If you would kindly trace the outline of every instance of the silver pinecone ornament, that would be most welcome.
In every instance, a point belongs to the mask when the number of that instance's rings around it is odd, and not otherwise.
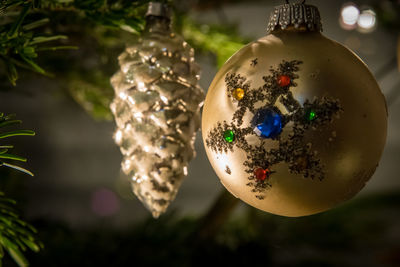
[[[167,6],[159,3],[150,3],[146,17],[147,22],[145,32],[137,44],[128,47],[119,57],[120,70],[110,79],[115,91],[115,97],[110,107],[114,115],[117,127],[114,137],[123,155],[122,170],[131,180],[133,191],[140,200],[151,212],[155,219],[164,212],[175,197],[181,183],[188,172],[187,168],[190,160],[195,156],[194,145],[195,136],[200,124],[200,111],[204,98],[204,91],[198,86],[199,74],[199,67],[194,61],[194,51],[182,38],[171,31],[170,24],[170,14]]]

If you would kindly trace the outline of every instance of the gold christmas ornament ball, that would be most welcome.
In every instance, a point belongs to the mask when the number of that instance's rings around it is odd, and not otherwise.
[[[321,25],[318,10],[312,6],[301,4],[290,4],[277,7],[271,18],[268,28],[270,34],[245,46],[229,59],[216,75],[208,91],[204,106],[202,122],[202,133],[207,155],[222,184],[235,196],[254,207],[274,214],[293,217],[309,215],[327,210],[351,198],[359,192],[375,172],[385,145],[387,130],[387,109],[385,100],[375,79],[361,59],[344,46],[323,36],[320,32]],[[284,13],[299,10],[302,20],[295,17],[285,18]],[[306,19],[311,9],[313,16]]]

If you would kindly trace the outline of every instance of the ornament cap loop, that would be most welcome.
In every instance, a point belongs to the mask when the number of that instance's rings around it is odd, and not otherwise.
[[[167,4],[165,4],[158,2],[150,2],[146,13],[146,17],[151,16],[161,17],[165,18],[169,20],[171,19],[171,10]]]
[[[269,34],[279,30],[286,30],[292,28],[311,32],[318,31],[322,31],[322,26],[320,14],[318,8],[314,6],[304,4],[305,0],[297,3],[287,3],[283,5],[277,6],[271,14],[267,28],[267,33]]]

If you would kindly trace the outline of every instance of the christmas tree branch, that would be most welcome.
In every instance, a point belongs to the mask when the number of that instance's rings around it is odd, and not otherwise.
[[[2,9],[5,15],[3,20],[0,20],[0,41],[3,45],[0,49],[0,59],[6,67],[8,79],[14,86],[18,78],[17,68],[22,68],[43,74],[49,74],[37,62],[39,52],[48,51],[54,51],[62,49],[73,49],[77,47],[70,45],[42,46],[44,42],[58,41],[65,42],[66,36],[53,31],[47,36],[38,35],[42,32],[48,31],[49,27],[50,18],[65,11],[83,23],[78,24],[84,32],[90,26],[93,33],[93,27],[101,26],[115,30],[121,29],[130,33],[140,34],[144,27],[144,16],[148,0],[129,1],[125,0],[112,0],[108,1],[90,0],[75,1],[55,0],[43,0],[41,1],[5,1],[2,5]],[[175,19],[177,25],[184,25],[181,29],[184,36],[192,46],[203,51],[209,51],[216,54],[219,66],[231,55],[247,41],[240,37],[233,26],[225,27],[200,24],[188,19],[186,14],[180,13]],[[73,28],[74,23],[63,25],[64,28]],[[92,21],[95,25],[87,25],[86,19]],[[99,42],[105,40],[101,38]],[[57,28],[53,25],[52,29]]]
[[[28,14],[37,7],[38,3],[37,1],[4,1],[2,4],[1,9],[5,14],[0,21],[0,59],[5,67],[7,76],[11,84],[15,85],[18,78],[18,74],[17,67],[23,68],[42,74],[47,74],[45,70],[38,65],[35,61],[38,56],[37,50],[41,44],[67,38],[64,36],[37,36],[33,30],[49,22],[47,19],[43,18],[33,21],[31,19],[27,19]],[[55,49],[56,45],[51,48]]]
[[[54,12],[59,12],[65,10],[74,11],[78,16],[88,18],[100,25],[113,28],[119,28],[129,32],[137,34],[143,30],[144,26],[144,20],[143,16],[145,4],[150,2],[146,0],[130,1],[121,0],[109,1],[94,1],[90,0],[76,1],[53,0],[33,1],[25,0],[27,1],[6,1],[0,2],[0,11],[5,14],[0,20],[0,61],[5,67],[7,76],[11,84],[15,85],[18,78],[18,73],[17,68],[22,68],[46,75],[50,75],[41,67],[37,64],[38,52],[49,51],[54,51],[62,49],[74,49],[77,47],[68,45],[50,46],[41,46],[45,43],[56,41],[65,40],[67,36],[55,34],[48,36],[38,35],[38,28],[43,27],[50,21],[46,16]]]
[[[192,45],[195,48],[203,52],[207,51],[212,53],[216,56],[217,62],[217,66],[221,67],[226,61],[230,57],[245,44],[249,42],[249,40],[239,35],[237,31],[237,27],[234,25],[222,26],[214,24],[200,24],[187,17],[183,17],[183,22],[182,33],[186,41]]]
[[[14,207],[16,203],[14,200],[5,197],[4,193],[0,191],[0,260],[4,257],[3,247],[19,266],[27,266],[29,265],[27,260],[23,254],[27,249],[37,252],[43,247],[42,243],[36,240],[34,236],[37,231],[31,225],[20,219],[18,214]]]
[[[0,191],[0,266],[1,264],[1,259],[4,257],[4,248],[19,266],[28,266],[28,262],[22,253],[28,249],[37,252],[42,248],[43,244],[35,239],[34,234],[36,234],[36,230],[29,224],[20,219],[18,214],[14,207],[16,203],[14,200],[5,197],[4,193]],[[26,162],[26,158],[14,154],[9,151],[15,147],[13,145],[5,144],[7,145],[0,144],[0,167],[6,167],[14,169],[33,176],[33,173],[26,169],[8,162],[10,160]],[[16,120],[14,115],[5,115],[4,113],[0,113],[0,130],[8,127],[17,125],[21,123],[21,120]],[[16,136],[32,136],[36,133],[30,130],[14,130],[12,131],[0,131],[0,140]]]
[[[96,119],[111,119],[109,104],[113,95],[112,89],[109,83],[109,78],[117,68],[116,58],[126,44],[120,40],[131,40],[144,29],[144,16],[148,0],[111,0],[107,1],[93,0],[71,1],[55,0],[27,1],[3,1],[4,18],[0,20],[0,55],[0,61],[5,67],[6,73],[11,84],[15,85],[21,70],[26,70],[53,77],[57,77],[62,83],[75,101]],[[214,53],[219,66],[247,41],[240,37],[235,26],[228,26],[208,25],[197,23],[187,17],[187,13],[177,13],[173,23],[192,46],[199,51]],[[86,69],[82,64],[82,54],[89,60],[94,59],[102,59],[97,65],[96,70]],[[68,52],[68,56],[46,55],[42,52],[51,51],[76,49],[77,42],[83,51]],[[96,41],[96,45],[88,45],[87,39],[90,42]],[[46,45],[51,42],[58,42],[58,45]],[[67,35],[71,41],[67,41]],[[86,53],[87,48],[90,52]]]
[[[14,160],[19,161],[26,162],[26,158],[13,154],[8,151],[14,147],[11,145],[0,145],[0,166],[12,168],[33,176],[31,172],[23,168],[7,162],[4,160]],[[14,130],[12,131],[0,131],[0,140],[10,137],[17,136],[32,136],[36,134],[30,130]],[[22,121],[14,119],[15,115],[5,115],[4,113],[0,113],[0,129],[7,127],[16,125],[21,123]]]

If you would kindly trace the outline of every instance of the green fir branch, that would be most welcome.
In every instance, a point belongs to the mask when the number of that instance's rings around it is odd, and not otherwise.
[[[0,9],[4,14],[5,19],[0,20],[0,61],[4,65],[8,79],[12,85],[16,85],[19,76],[18,73],[18,68],[24,68],[41,74],[48,75],[48,73],[36,62],[38,55],[38,50],[42,44],[68,38],[65,36],[56,35],[52,36],[36,36],[35,30],[39,27],[42,27],[49,22],[49,18],[40,18],[33,21],[28,16],[40,6],[40,1],[27,1],[6,1],[0,2]],[[41,51],[49,50],[53,50],[49,47]]]
[[[35,228],[19,218],[18,212],[15,209],[16,202],[14,200],[6,198],[3,192],[0,192],[0,262],[4,255],[4,251],[5,249],[19,266],[28,266],[29,264],[23,253],[29,249],[37,253],[43,247],[43,244],[35,238],[37,232]]]
[[[182,33],[186,41],[201,51],[207,51],[216,55],[217,62],[217,66],[220,67],[237,51],[250,41],[240,36],[237,31],[236,27],[232,25],[230,26],[210,25],[197,23],[187,17],[183,18],[182,27]]]
[[[19,130],[5,131],[1,129],[15,125],[19,124],[23,121],[14,119],[15,115],[5,115],[4,113],[0,113],[0,139],[3,139],[16,136],[34,136],[36,132],[29,130]],[[23,168],[7,162],[4,160],[9,160],[26,162],[26,158],[10,153],[10,149],[14,147],[11,145],[0,145],[0,166],[12,168],[33,176],[31,172]]]
[[[43,244],[35,238],[36,231],[34,227],[30,225],[26,222],[20,219],[18,213],[15,208],[16,202],[13,200],[5,197],[4,193],[0,191],[0,267],[1,265],[1,261],[4,256],[4,250],[8,252],[8,253],[19,266],[28,266],[29,264],[23,253],[27,251],[28,249],[37,252],[43,247]],[[15,115],[5,115],[4,113],[0,113],[0,139],[4,139],[16,136],[31,136],[35,134],[32,130],[24,130],[2,131],[4,128],[21,124],[21,120],[15,119]],[[13,154],[9,151],[15,146],[6,144],[8,145],[0,145],[0,167],[8,167],[22,172],[29,175],[33,176],[33,173],[26,169],[8,162],[9,160],[26,162],[26,158]]]
[[[78,0],[42,0],[40,4],[34,7],[32,1],[16,1],[7,10],[8,18],[5,23],[0,22],[0,43],[5,43],[8,48],[0,51],[0,59],[6,67],[7,75],[11,83],[15,85],[19,77],[20,70],[24,69],[49,76],[48,69],[67,86],[67,90],[74,100],[96,119],[110,119],[109,103],[114,95],[109,83],[109,77],[117,70],[116,59],[125,44],[122,40],[134,39],[144,29],[145,21],[145,14],[149,0]],[[190,19],[187,14],[176,12],[177,16],[174,19],[174,26],[194,48],[201,52],[210,52],[216,55],[217,65],[220,66],[237,50],[248,42],[238,34],[235,26],[226,26],[199,24]],[[81,44],[81,51],[69,53],[68,58],[60,53],[47,57],[42,51],[77,50],[76,46],[65,44],[65,40],[67,36],[72,40],[78,40]],[[96,70],[85,68],[82,64],[82,54],[90,59],[99,58]],[[18,17],[23,22],[19,24],[17,37],[8,40],[4,34],[10,31]],[[31,4],[28,14],[24,15],[23,6]],[[57,41],[57,45],[50,44]],[[167,0],[163,2],[173,2]]]
[[[29,130],[14,130],[16,131],[12,131],[1,133],[0,134],[0,139],[1,139],[14,136],[33,136],[36,134],[33,131]]]
[[[50,76],[37,62],[38,52],[49,51],[54,51],[66,49],[76,49],[76,46],[64,45],[50,46],[42,47],[42,44],[54,41],[61,41],[67,38],[66,36],[57,34],[46,36],[37,35],[38,28],[49,25],[50,19],[46,16],[65,11],[73,11],[77,17],[90,19],[100,26],[127,31],[134,34],[139,34],[144,28],[144,14],[148,0],[139,0],[135,1],[121,0],[111,0],[107,1],[97,0],[82,0],[78,1],[68,0],[45,0],[41,1],[35,0],[22,0],[6,1],[0,2],[0,12],[4,14],[7,19],[0,20],[0,62],[4,64],[8,79],[13,86],[19,78],[18,71],[19,68],[27,69],[34,72],[45,75]]]
[[[28,170],[26,169],[13,164],[8,163],[0,162],[0,167],[3,166],[17,170],[31,176],[34,176],[34,174]]]
[[[127,31],[138,35],[144,28],[144,14],[148,3],[152,0],[111,0],[107,1],[97,0],[82,0],[78,1],[60,0],[43,0],[43,10],[52,12],[69,11],[73,11],[80,14],[90,19],[100,26],[104,26]]]

